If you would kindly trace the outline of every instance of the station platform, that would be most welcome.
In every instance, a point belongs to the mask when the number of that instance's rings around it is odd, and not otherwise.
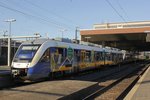
[[[7,89],[0,91],[0,100],[54,100],[59,99],[66,100],[66,98],[72,100],[73,97],[79,95],[77,96],[83,95],[88,92],[93,92],[92,90],[99,85],[98,84],[97,82],[80,81],[78,80],[56,80],[54,81],[50,81],[44,82],[33,84],[28,85],[24,86],[18,87]]]
[[[150,65],[147,70],[145,72],[141,77],[134,87],[133,87],[126,97],[125,96],[124,100],[150,100]]]
[[[10,75],[11,71],[11,68],[6,65],[2,66],[0,66],[0,76]]]
[[[5,65],[1,66],[0,67],[0,72],[3,71],[7,71],[12,69],[8,66],[6,65]]]

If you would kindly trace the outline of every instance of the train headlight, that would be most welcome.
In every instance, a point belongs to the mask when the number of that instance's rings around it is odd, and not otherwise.
[[[27,73],[28,69],[25,69],[25,73]]]
[[[12,72],[13,75],[18,75],[19,73],[19,71],[15,69],[13,69]]]

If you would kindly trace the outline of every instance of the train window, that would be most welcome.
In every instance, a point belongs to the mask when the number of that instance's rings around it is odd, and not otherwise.
[[[103,53],[101,51],[99,54],[99,61],[103,61]]]
[[[65,48],[51,47],[50,49],[51,53],[50,56],[51,60],[51,64],[53,67],[57,65],[61,65],[64,61],[66,58],[66,54],[67,56],[66,52],[67,52],[66,48]]]
[[[106,52],[102,52],[102,60],[104,61],[108,58],[106,56]]]
[[[40,61],[43,62],[50,62],[50,50],[48,48],[43,55]]]
[[[105,57],[105,52],[102,52],[101,55],[101,61],[104,61]]]
[[[67,49],[65,48],[57,48],[58,50],[58,54],[60,58],[60,62],[64,62],[65,58],[66,60],[67,54]]]
[[[111,56],[112,57],[111,53],[108,53],[108,61],[111,61],[112,60]]]
[[[106,60],[110,61],[111,59],[110,55],[111,57],[111,54],[107,52],[106,55]]]
[[[21,60],[22,61],[26,61],[30,62],[33,58],[35,54],[39,47],[39,45],[23,45],[19,48],[18,52],[15,57],[14,60],[15,61]]]
[[[96,57],[96,61],[100,61],[101,59],[101,52],[97,52]]]
[[[94,61],[97,61],[97,52],[95,50],[94,55]]]
[[[90,51],[86,51],[85,60],[86,62],[90,62],[91,60],[91,52]]]
[[[74,50],[74,56],[75,62],[80,62],[80,50]]]
[[[113,53],[112,53],[112,61],[116,60],[115,59],[114,56],[115,58],[115,54]]]
[[[112,61],[112,53],[110,53],[110,58],[109,56],[110,59],[108,60]]]

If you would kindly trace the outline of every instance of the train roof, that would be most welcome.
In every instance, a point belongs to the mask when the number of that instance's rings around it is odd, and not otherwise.
[[[103,48],[102,47],[101,45],[97,45],[92,43],[84,42],[83,41],[78,44],[77,43],[73,43],[70,41],[68,42],[57,39],[58,40],[53,39],[49,39],[42,38],[38,39],[26,41],[22,43],[24,45],[33,44],[37,45],[35,44],[41,44],[41,45],[46,42],[56,43],[58,47],[60,45],[63,47],[64,44],[65,46],[79,49],[85,49],[89,50],[102,51],[116,53],[122,53],[121,50],[120,50],[116,48],[107,47]]]
[[[50,39],[35,39],[33,40],[29,40],[22,43],[23,44],[42,44]]]

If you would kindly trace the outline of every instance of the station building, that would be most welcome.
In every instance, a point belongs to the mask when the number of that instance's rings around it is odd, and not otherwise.
[[[8,43],[7,39],[0,39],[0,65],[7,65],[7,52],[8,54],[7,50],[8,51],[7,49]],[[16,51],[21,43],[22,42],[18,41],[12,40],[11,43],[11,59],[12,59]]]
[[[137,51],[149,51],[150,49],[150,21],[138,21],[136,22],[132,22],[114,23],[108,23],[98,24],[94,24],[92,29],[86,29],[80,30],[81,39],[82,41],[86,41],[98,44],[105,46],[115,47],[118,48],[126,50]]]

